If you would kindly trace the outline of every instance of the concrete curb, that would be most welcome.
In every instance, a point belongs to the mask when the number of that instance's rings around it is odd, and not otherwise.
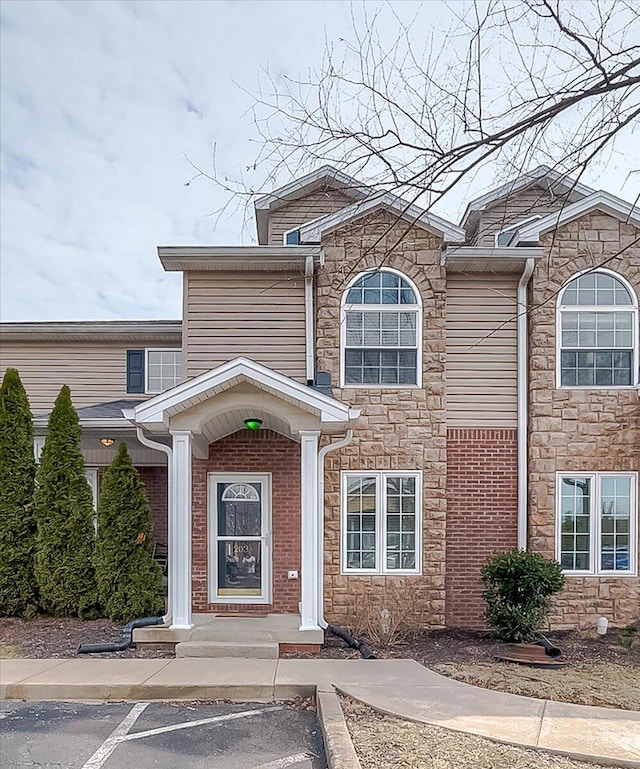
[[[327,761],[329,769],[361,769],[361,765],[350,737],[339,699],[333,688],[334,687],[318,686],[316,693],[317,713],[323,737]]]

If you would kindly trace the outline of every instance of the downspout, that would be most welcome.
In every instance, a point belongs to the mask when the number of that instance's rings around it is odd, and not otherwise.
[[[314,305],[313,288],[314,266],[314,258],[311,256],[306,258],[305,263],[305,344],[306,366],[306,380],[309,385],[313,383],[315,379],[315,362],[314,339]]]
[[[144,435],[143,428],[137,425],[136,430],[137,438],[140,443],[150,449],[160,451],[166,454],[168,462],[167,467],[167,489],[168,521],[168,550],[169,556],[171,558],[172,524],[169,507],[170,507],[172,498],[172,476],[171,472],[173,451],[171,447],[150,439]],[[168,596],[168,603],[167,614],[162,617],[163,624],[170,624],[172,619],[172,611],[171,590],[169,585]],[[169,571],[170,573],[173,565],[169,562]]]
[[[517,542],[518,550],[527,550],[528,466],[528,322],[527,289],[536,261],[532,258],[527,258],[517,289],[517,335],[518,351],[517,355],[518,435],[518,501],[517,524]]]
[[[353,437],[353,429],[348,429],[343,439],[329,444],[320,449],[318,456],[318,494],[317,507],[318,535],[317,539],[318,547],[318,623],[323,630],[327,630],[328,624],[324,617],[324,592],[323,588],[324,576],[324,461],[327,454],[349,445]]]

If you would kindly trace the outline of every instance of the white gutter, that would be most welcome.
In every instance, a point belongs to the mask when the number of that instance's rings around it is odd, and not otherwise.
[[[517,545],[519,550],[527,550],[527,543],[528,477],[528,338],[527,289],[535,264],[535,259],[528,258],[518,284],[517,295],[517,327],[518,345],[517,356],[518,362],[517,366],[518,434],[518,503],[517,521]]]
[[[324,461],[326,454],[344,447],[350,443],[353,437],[353,429],[348,429],[343,439],[329,444],[320,449],[318,456],[318,492],[317,509],[318,531],[317,543],[318,549],[317,559],[318,561],[318,599],[317,603],[318,611],[318,624],[323,630],[327,628],[328,624],[324,617],[324,512]]]
[[[305,262],[305,339],[306,361],[306,379],[308,384],[313,383],[315,379],[315,361],[314,338],[314,304],[313,291],[314,259],[310,255]]]
[[[171,506],[172,496],[172,472],[171,474],[173,452],[171,447],[161,443],[151,440],[145,436],[142,427],[138,426],[136,428],[137,439],[140,443],[150,449],[160,451],[166,454],[168,459],[167,474],[168,495],[167,493],[168,506]],[[171,574],[175,564],[172,564],[171,544],[173,539],[172,532],[172,517],[168,508],[168,551],[169,555],[168,566],[168,605],[167,614],[162,617],[164,625],[171,624],[172,616],[172,612],[171,583],[172,583]]]

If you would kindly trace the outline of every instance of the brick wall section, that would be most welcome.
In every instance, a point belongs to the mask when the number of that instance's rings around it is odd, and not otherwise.
[[[517,546],[517,431],[512,429],[448,429],[447,434],[447,544],[446,567],[446,624],[450,627],[484,628],[483,616],[485,605],[481,597],[480,567],[491,555]]]
[[[289,580],[286,573],[291,569],[300,570],[300,444],[267,429],[256,432],[240,431],[209,446],[209,460],[193,459],[192,470],[193,497],[192,502],[193,523],[192,550],[192,604],[194,612],[254,612],[297,613],[300,599],[300,580]],[[272,474],[272,509],[273,603],[269,605],[233,604],[208,603],[208,546],[207,473],[241,473]]]
[[[167,468],[159,466],[145,466],[136,468],[144,484],[150,506],[153,529],[153,540],[166,546],[168,542],[167,528],[168,524],[168,509]]]
[[[555,358],[555,294],[567,280],[578,271],[596,266],[636,239],[640,233],[637,229],[608,215],[596,212],[579,219],[546,236],[542,242],[550,255],[538,263],[532,278],[532,307],[530,326],[530,423],[529,472],[530,548],[549,557],[555,557],[555,539],[556,473],[562,471],[640,471],[640,409],[637,391],[606,389],[556,389]],[[551,620],[551,628],[580,627],[594,628],[598,616],[604,615],[616,624],[624,624],[638,618],[640,611],[640,579],[636,577],[569,577],[565,591],[555,600]],[[605,265],[628,279],[636,292],[640,294],[640,246],[634,245]]]
[[[337,453],[327,455],[325,482],[325,613],[328,620],[348,624],[359,595],[368,590],[381,591],[386,583],[398,583],[416,595],[430,626],[444,625],[445,595],[445,537],[446,515],[445,480],[446,469],[445,384],[445,274],[440,262],[441,239],[422,229],[412,228],[389,213],[376,212],[324,237],[325,266],[318,271],[316,327],[318,371],[330,371],[336,398],[363,410],[351,444]],[[340,388],[340,300],[349,281],[362,271],[382,266],[392,267],[407,275],[418,287],[423,301],[423,387],[414,389]],[[423,470],[423,576],[399,577],[340,575],[340,470]]]

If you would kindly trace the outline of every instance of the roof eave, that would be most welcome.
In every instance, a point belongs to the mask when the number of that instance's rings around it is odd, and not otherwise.
[[[544,217],[522,228],[519,233],[519,243],[528,242],[539,242],[541,236],[595,210],[601,210],[622,218],[640,228],[640,208],[605,191],[597,191],[586,197],[565,207],[559,211]]]
[[[408,219],[417,225],[436,233],[446,242],[455,243],[463,243],[465,239],[465,231],[455,225],[390,193],[378,193],[369,198],[351,205],[335,213],[316,219],[300,228],[300,237],[303,242],[314,243],[319,243],[324,235],[352,221],[374,212],[381,208],[392,211],[396,215],[404,219]]]
[[[296,270],[303,266],[309,257],[320,259],[320,249],[314,245],[298,246],[277,246],[260,245],[256,246],[158,246],[158,255],[165,271],[214,270],[238,270],[277,271]]]

